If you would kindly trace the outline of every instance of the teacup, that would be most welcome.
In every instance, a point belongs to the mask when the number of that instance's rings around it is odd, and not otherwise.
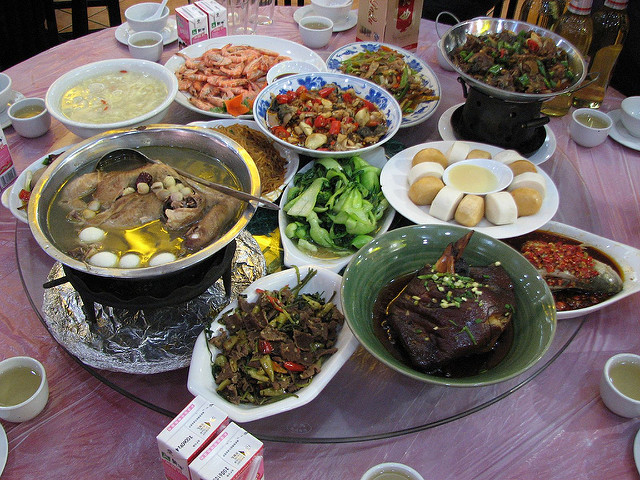
[[[7,107],[9,102],[12,98],[12,79],[8,75],[4,73],[0,73],[0,111],[4,111]]]
[[[0,418],[12,422],[21,422],[33,419],[43,410],[47,403],[49,395],[48,383],[44,366],[37,360],[30,357],[21,356],[6,359],[0,363]]]
[[[640,96],[632,96],[624,99],[621,104],[621,120],[626,129],[633,135],[640,138]]]
[[[160,5],[159,3],[154,3],[146,2],[132,5],[125,10],[125,16],[128,25],[133,32],[148,31],[153,31],[161,33],[167,23],[170,11],[168,7],[165,6],[161,15],[159,18],[152,20],[149,19],[157,10]]]
[[[367,470],[360,480],[421,480],[425,479],[414,469],[404,464],[392,462],[385,463],[379,464]]]
[[[51,123],[51,117],[49,112],[46,107],[45,100],[40,98],[25,98],[16,102],[9,107],[8,116],[11,121],[13,127],[18,134],[26,138],[35,138],[43,135],[49,130]]]
[[[640,355],[628,353],[623,353],[612,356],[605,364],[600,381],[600,394],[602,399],[605,404],[612,412],[624,417],[633,418],[640,416]]]
[[[163,37],[161,33],[150,31],[144,31],[130,34],[127,40],[130,54],[135,58],[156,62],[160,60],[163,50]]]
[[[299,32],[305,45],[310,48],[320,48],[326,46],[331,39],[333,31],[333,21],[327,17],[317,16],[306,16],[299,23]]]
[[[581,108],[575,110],[572,115],[572,119],[570,125],[570,134],[574,141],[580,145],[586,147],[593,147],[599,145],[605,141],[611,128],[613,123],[611,118],[605,113],[598,110],[587,108]]]

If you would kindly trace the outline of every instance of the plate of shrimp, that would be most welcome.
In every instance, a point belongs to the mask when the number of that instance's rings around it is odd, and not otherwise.
[[[253,101],[259,92],[267,85],[266,74],[271,67],[283,61],[290,60],[304,61],[315,65],[322,71],[326,71],[326,64],[320,56],[310,49],[292,41],[273,37],[254,35],[236,35],[206,40],[189,46],[174,54],[164,65],[176,74],[179,85],[179,91],[175,99],[177,103],[191,110],[214,118],[252,118],[252,109]],[[262,47],[268,45],[268,49]]]

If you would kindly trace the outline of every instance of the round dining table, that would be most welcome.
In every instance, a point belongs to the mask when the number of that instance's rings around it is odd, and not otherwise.
[[[536,371],[494,399],[424,428],[407,428],[388,435],[355,436],[340,442],[329,433],[306,442],[304,435],[281,438],[243,426],[264,441],[264,467],[267,480],[358,480],[367,469],[382,462],[400,462],[415,468],[426,480],[507,479],[638,479],[633,447],[640,421],[617,416],[605,407],[598,392],[602,369],[608,357],[621,352],[640,353],[640,296],[632,295],[587,316],[557,321],[569,334]],[[162,479],[164,475],[155,438],[177,410],[191,399],[185,382],[187,369],[158,375],[163,386],[157,403],[173,407],[160,410],[126,395],[97,370],[85,367],[53,338],[42,319],[39,302],[26,286],[47,280],[28,278],[27,257],[38,258],[39,253],[25,251],[31,232],[5,208],[0,208],[0,271],[2,298],[0,313],[0,358],[27,355],[39,359],[46,368],[51,395],[44,411],[32,420],[21,423],[1,422],[8,437],[8,455],[2,479]],[[640,249],[640,153],[609,138],[596,148],[583,148],[572,141],[569,134],[570,115],[552,119],[548,125],[557,143],[550,159],[539,166],[552,177],[560,193],[560,208],[554,219]],[[102,59],[130,57],[127,46],[117,41],[113,27],[59,45],[4,71],[13,79],[13,89],[28,97],[44,97],[49,86],[66,71]],[[456,74],[438,66],[436,45],[438,38],[434,22],[422,19],[416,54],[434,69],[441,85],[441,100],[435,114],[419,125],[401,129],[394,139],[405,146],[440,140],[439,118],[465,99]],[[54,119],[48,133],[36,139],[21,138],[10,126],[4,130],[17,173],[48,152],[81,141]],[[359,402],[379,418],[396,418],[399,405],[392,391],[371,389],[365,399],[335,394],[338,400],[320,399],[328,414],[349,425],[357,421],[358,405],[347,407],[346,402]],[[276,7],[272,25],[259,26],[256,33],[301,42],[293,7]],[[210,118],[174,102],[163,123],[183,124]],[[356,39],[356,27],[333,35],[329,45],[315,51],[325,60],[333,50]],[[380,364],[357,380],[344,375],[334,378],[333,393],[355,381],[365,385],[387,369]],[[619,109],[623,96],[610,87],[600,110],[610,112]],[[414,408],[436,412],[444,406],[435,401],[427,404],[416,395]],[[154,390],[153,382],[146,384],[143,376],[126,376],[142,390]],[[179,49],[177,41],[166,45],[160,63],[164,63]],[[461,388],[449,395],[474,396],[474,389]],[[417,380],[402,379],[402,389],[410,389]],[[404,398],[402,417],[413,416]],[[304,427],[306,418],[300,413],[299,426]]]

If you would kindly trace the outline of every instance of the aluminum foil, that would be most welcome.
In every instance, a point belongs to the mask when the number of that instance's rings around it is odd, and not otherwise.
[[[266,274],[266,262],[258,244],[246,230],[236,237],[237,247],[232,263],[231,295],[227,298],[221,278],[201,295],[185,303],[159,309],[131,310],[121,309],[95,304],[96,323],[86,321],[80,297],[76,290],[68,283],[45,290],[43,309],[47,326],[57,342],[88,366],[111,371],[140,374],[152,374],[179,369],[189,365],[195,340],[203,329],[224,307],[253,282]],[[65,275],[61,263],[55,263],[47,279],[54,280]]]

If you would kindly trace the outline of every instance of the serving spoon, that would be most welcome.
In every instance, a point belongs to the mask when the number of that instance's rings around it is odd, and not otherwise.
[[[163,162],[153,159],[134,149],[128,149],[124,148],[114,150],[105,154],[97,163],[95,169],[98,171],[107,172],[119,170],[129,170],[149,163],[154,164],[163,164]],[[255,201],[261,206],[269,209],[276,210],[280,209],[278,205],[263,198],[217,183],[204,179],[186,171],[171,166],[177,173],[195,182],[213,189],[238,199],[245,201]]]
[[[159,7],[157,11],[147,18],[148,21],[155,20],[160,18],[165,7],[168,1],[169,0],[163,0]]]

